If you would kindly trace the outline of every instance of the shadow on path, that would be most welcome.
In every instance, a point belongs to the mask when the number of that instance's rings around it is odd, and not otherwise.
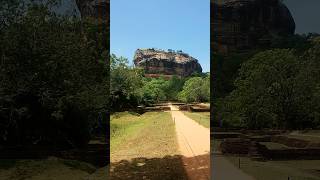
[[[227,160],[228,159],[219,153],[216,153],[211,155],[211,162],[213,162],[212,165],[213,166],[211,174],[212,174],[213,179],[222,180],[231,180],[235,178],[238,180],[255,180],[253,177],[245,173],[240,169],[234,166],[231,162]]]
[[[111,163],[110,174],[110,179],[115,180],[128,180],[126,179],[135,180],[141,180],[145,179],[154,180],[185,180],[190,179],[190,172],[193,176],[191,179],[198,177],[202,177],[205,172],[209,172],[210,167],[206,166],[205,163],[201,167],[201,162],[207,162],[202,159],[206,159],[208,155],[201,156],[197,157],[185,157],[178,155],[172,156],[166,156],[162,158],[135,158],[130,161],[124,160],[119,162]],[[185,167],[186,167],[188,163],[196,163],[194,162],[200,163],[200,167],[199,165],[198,168],[190,169],[187,174]],[[200,180],[203,178],[196,178]]]

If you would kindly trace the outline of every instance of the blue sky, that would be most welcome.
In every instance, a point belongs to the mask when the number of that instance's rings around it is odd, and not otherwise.
[[[111,43],[111,53],[128,58],[131,65],[134,53],[137,48],[153,48],[181,50],[189,54],[199,60],[204,72],[210,72],[210,0],[135,0],[111,0],[110,29]]]
[[[320,20],[319,22],[320,13],[319,9],[320,5],[320,0],[284,0],[284,2],[288,7],[292,14],[296,23],[296,33],[304,33],[313,32],[320,33]]]

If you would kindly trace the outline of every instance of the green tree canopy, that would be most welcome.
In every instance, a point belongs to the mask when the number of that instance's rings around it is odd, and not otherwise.
[[[184,85],[183,88],[183,89],[179,94],[179,98],[181,101],[188,102],[208,102],[210,98],[210,78],[209,76],[204,78],[200,77],[193,77],[187,80]]]
[[[91,22],[82,23],[78,20],[58,16],[49,11],[47,7],[42,5],[35,5],[30,7],[26,13],[18,19],[13,19],[0,30],[0,42],[1,63],[0,70],[0,106],[1,126],[7,128],[0,128],[1,134],[4,139],[15,141],[31,143],[38,138],[45,139],[50,143],[60,142],[63,137],[65,141],[72,142],[77,146],[85,145],[96,122],[102,117],[106,119],[108,108],[108,91],[109,87],[108,78],[108,47],[99,45],[102,34],[96,27],[95,37],[91,39],[89,29],[97,25]]]
[[[319,76],[319,62],[315,51],[311,51],[313,47],[306,55],[301,58],[297,56],[293,50],[285,49],[279,49],[271,50],[259,53],[241,66],[239,76],[235,82],[235,90],[226,98],[222,109],[218,110],[223,112],[220,118],[228,124],[239,125],[250,128],[261,128],[265,127],[298,129],[300,128],[313,127],[317,117],[318,111],[315,100],[320,97],[316,94],[319,80],[315,78]],[[315,62],[310,56],[317,59]]]

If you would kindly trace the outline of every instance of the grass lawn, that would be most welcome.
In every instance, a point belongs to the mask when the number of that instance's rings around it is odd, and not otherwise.
[[[110,151],[111,153],[118,149],[117,148],[121,143],[125,142],[125,140],[134,135],[136,135],[139,130],[145,126],[146,120],[137,114],[126,112],[122,112],[120,113],[116,113],[112,115],[111,114],[110,120],[111,118],[110,125]]]
[[[280,150],[285,149],[292,149],[292,147],[289,147],[283,144],[271,142],[261,142],[260,144],[266,145],[265,146],[269,149],[276,149]]]
[[[292,132],[286,136],[290,137],[288,138],[294,138],[310,141],[314,143],[320,143],[320,130],[307,130],[305,131],[296,131]]]
[[[291,180],[320,180],[320,160],[301,160],[279,161],[265,161],[267,162],[254,161],[249,158],[245,157],[240,157],[240,166],[243,171],[259,180],[287,180],[289,176]],[[227,156],[227,159],[231,161],[237,168],[239,164],[239,158],[235,157]]]
[[[308,135],[303,134],[299,135],[287,135],[287,137],[292,138],[293,138],[309,141],[315,143],[320,143],[320,136],[316,137],[318,136]]]
[[[112,115],[110,124],[111,128],[111,137],[110,141],[111,153],[111,160],[131,159],[137,157],[163,157],[167,155],[173,155],[178,154],[178,144],[176,138],[175,128],[170,113],[166,112],[148,112],[141,115],[135,114],[131,114],[128,112],[123,112]]]
[[[287,135],[287,137],[292,138],[294,138],[308,141],[316,143],[320,143],[320,137],[315,137],[307,135]]]
[[[185,174],[181,160],[181,157],[176,154],[179,154],[175,128],[169,112],[148,112],[141,115],[131,114],[127,111],[122,113],[118,113],[111,116],[111,138],[110,142],[111,146],[111,159],[110,178],[113,179],[176,179],[185,179]]]
[[[210,128],[210,112],[192,112],[184,111],[183,113],[190,118],[197,122],[203,126],[207,128]]]

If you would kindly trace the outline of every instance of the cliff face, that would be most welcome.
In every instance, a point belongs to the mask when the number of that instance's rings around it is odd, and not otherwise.
[[[256,46],[268,46],[272,38],[276,36],[285,36],[294,34],[295,30],[295,22],[288,8],[279,0],[216,0],[211,3],[211,27],[214,31],[211,33],[212,45],[214,51],[225,53],[235,50],[243,50],[253,48]]]
[[[80,12],[75,1],[76,0],[59,0],[55,2],[51,0],[53,2],[49,3],[49,0],[15,0],[11,2],[16,3],[16,2],[20,4],[20,6],[22,9],[22,11],[27,11],[29,6],[35,4],[49,5],[48,6],[50,11],[56,13],[56,14],[65,16],[70,17],[80,17]],[[6,7],[7,2],[9,2],[11,1],[1,1],[3,7]]]
[[[78,8],[82,17],[92,17],[106,19],[107,16],[109,16],[109,11],[110,1],[108,0],[75,0]]]
[[[156,77],[162,75],[175,75],[179,76],[184,77],[188,76],[195,72],[202,72],[201,66],[198,62],[198,60],[181,51],[175,52],[171,50],[167,51],[152,49],[137,49],[135,53],[134,59],[134,63],[136,67],[144,68],[146,76]]]
[[[96,18],[96,19],[100,18],[104,20],[109,18],[110,10],[110,0],[58,0],[57,3],[48,3],[51,4],[51,5],[50,9],[54,12],[60,15],[72,16],[79,17],[89,17]],[[26,5],[33,3],[39,4],[39,3],[44,5],[47,4],[49,0],[21,0],[20,4],[21,3],[22,3]]]

